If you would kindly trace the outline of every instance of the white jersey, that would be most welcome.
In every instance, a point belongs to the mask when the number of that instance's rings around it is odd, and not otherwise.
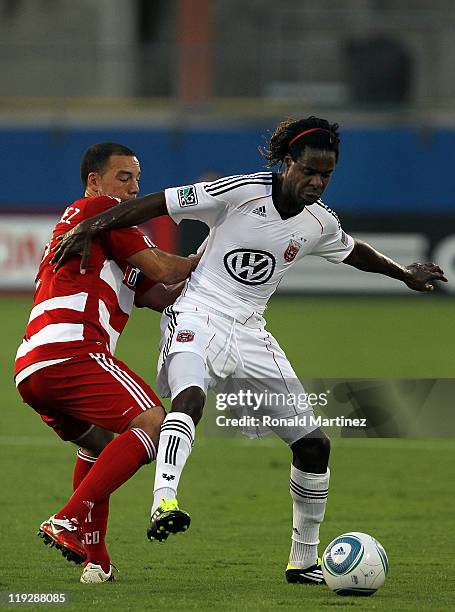
[[[231,176],[212,182],[167,189],[165,193],[169,215],[177,224],[183,219],[200,220],[210,227],[210,231],[204,255],[175,306],[189,302],[208,306],[244,322],[255,313],[262,314],[284,275],[298,260],[307,255],[320,256],[334,263],[342,262],[353,249],[354,239],[342,230],[337,215],[320,201],[306,207],[296,216],[283,220],[274,204],[278,186],[277,175],[271,172],[262,172],[254,174]]]

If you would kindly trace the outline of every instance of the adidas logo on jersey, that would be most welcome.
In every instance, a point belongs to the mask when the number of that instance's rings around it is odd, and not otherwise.
[[[256,214],[262,217],[267,217],[266,210],[264,205],[258,207],[252,211],[252,214]]]

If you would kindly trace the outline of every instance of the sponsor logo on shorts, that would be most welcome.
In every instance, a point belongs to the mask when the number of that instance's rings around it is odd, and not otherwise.
[[[284,258],[287,263],[292,262],[295,258],[301,247],[301,245],[296,241],[291,239],[284,253]]]
[[[192,185],[188,186],[177,188],[178,199],[180,207],[194,206],[198,204],[197,193],[195,187]]]
[[[256,250],[236,249],[227,253],[224,257],[224,265],[230,276],[241,283],[249,285],[259,285],[268,281],[271,277],[274,271],[276,262],[274,256],[266,251]]]
[[[193,341],[195,334],[193,331],[189,330],[182,330],[177,334],[176,341],[179,342],[189,342]]]

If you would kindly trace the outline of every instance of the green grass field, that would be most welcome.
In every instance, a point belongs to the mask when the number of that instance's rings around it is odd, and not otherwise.
[[[153,468],[144,468],[113,496],[108,537],[112,560],[120,569],[118,583],[86,586],[78,584],[80,570],[33,536],[40,522],[65,502],[70,490],[75,447],[61,443],[20,400],[10,379],[13,356],[28,315],[30,298],[0,299],[0,317],[4,324],[0,363],[3,371],[1,451],[2,481],[2,564],[0,592],[66,592],[68,610],[99,608],[115,610],[329,610],[344,608],[363,610],[452,610],[454,606],[453,556],[450,541],[453,534],[452,489],[449,484],[455,480],[455,440],[337,439],[333,442],[331,488],[326,518],[321,531],[321,546],[343,531],[356,530],[370,532],[382,542],[389,556],[390,573],[384,587],[371,599],[341,598],[324,588],[285,584],[283,577],[289,546],[291,507],[288,489],[289,452],[279,441],[205,438],[199,435],[180,487],[180,501],[193,517],[191,530],[162,544],[150,543],[144,538],[153,482]],[[454,377],[452,350],[455,339],[452,301],[422,296],[396,299],[326,298],[276,298],[268,311],[269,329],[276,335],[301,377]],[[140,310],[132,317],[117,354],[153,384],[158,338],[158,315]]]

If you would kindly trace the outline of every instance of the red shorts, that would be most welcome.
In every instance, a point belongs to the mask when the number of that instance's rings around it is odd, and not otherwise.
[[[149,408],[162,405],[160,401],[149,386],[123,363],[108,353],[91,353],[85,355],[74,357],[66,361],[45,367],[33,373],[18,385],[18,389],[24,401],[40,414],[43,421],[55,431],[63,440],[70,441],[78,439],[90,429],[90,425],[96,425],[113,432],[120,433],[126,430],[131,420]]]

